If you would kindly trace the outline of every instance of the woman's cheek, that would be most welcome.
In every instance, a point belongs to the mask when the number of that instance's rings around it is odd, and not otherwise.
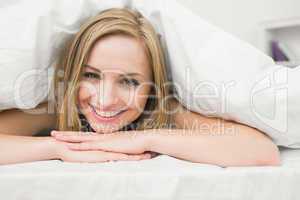
[[[80,84],[79,91],[79,98],[83,100],[87,99],[88,98],[89,98],[97,93],[97,86],[96,88],[95,84],[88,82],[83,82]]]
[[[81,83],[80,88],[79,86],[78,97],[78,101],[80,106],[81,112],[86,113],[87,110],[84,109],[88,109],[88,104],[90,101],[92,96],[94,96],[96,92],[94,85],[90,83],[84,82],[86,83]]]
[[[142,90],[134,90],[134,88],[130,89],[120,88],[118,91],[118,98],[120,98],[123,103],[124,106],[123,107],[128,110],[133,110],[141,112],[143,110],[145,102],[146,102],[147,98],[147,94]],[[144,96],[146,97],[143,97]]]
[[[141,89],[135,93],[134,102],[134,106],[139,112],[143,112],[149,96],[149,92],[148,92],[147,88],[143,88]]]
[[[84,88],[80,87],[79,92],[79,101],[81,102],[89,98],[90,96],[90,94],[86,88]]]

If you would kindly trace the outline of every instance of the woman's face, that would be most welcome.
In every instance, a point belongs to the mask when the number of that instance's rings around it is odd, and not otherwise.
[[[148,59],[145,48],[142,42],[132,37],[124,35],[114,35],[105,37],[96,42],[92,49],[87,62],[84,67],[79,89],[78,97],[79,107],[82,112],[93,129],[98,133],[110,133],[116,131],[129,124],[139,117],[142,113],[145,107],[150,90],[152,81],[152,71]]]

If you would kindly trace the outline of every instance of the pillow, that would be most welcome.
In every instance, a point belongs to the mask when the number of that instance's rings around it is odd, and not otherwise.
[[[85,1],[81,1],[63,0],[59,1],[53,0],[37,1],[31,0],[27,1],[23,0],[18,0],[14,1],[8,1],[0,3],[0,25],[1,27],[0,38],[0,110],[15,108],[26,109],[33,108],[47,99],[53,75],[53,67],[57,58],[57,55],[65,39],[79,30],[81,23],[89,17],[104,9],[129,5],[130,2],[124,0],[106,1],[89,0]]]
[[[212,116],[234,121],[248,125],[258,129],[270,136],[277,145],[295,148],[300,148],[300,128],[298,125],[300,122],[300,87],[298,87],[300,74],[300,66],[293,69],[282,66],[276,65],[271,58],[249,44],[210,24],[203,20],[198,16],[176,3],[169,3],[161,12],[161,19],[164,32],[164,39],[167,48],[173,79],[177,93],[178,100],[189,109],[207,116]],[[207,128],[204,124],[203,128]]]
[[[300,89],[299,85],[300,67],[292,69],[282,66],[276,65],[271,58],[249,44],[236,38],[216,27],[204,21],[198,16],[176,3],[172,3],[164,7],[161,19],[173,78],[177,91],[177,97],[179,101],[189,109],[207,116],[217,117],[242,123],[256,128],[270,136],[277,145],[295,148],[300,148],[300,128],[298,125],[300,121]]]
[[[289,69],[275,64],[272,59],[249,44],[210,24],[175,1],[159,0],[148,1],[136,0],[118,0],[112,1],[88,0],[82,1],[62,0],[58,1],[46,0],[40,2],[20,0],[1,4],[0,15],[0,25],[4,31],[0,32],[0,56],[2,73],[0,78],[0,110],[12,108],[32,108],[47,99],[53,75],[53,66],[64,40],[78,31],[81,24],[88,18],[105,9],[116,7],[128,7],[137,9],[151,21],[159,34],[166,53],[168,68],[172,77],[178,100],[189,109],[207,116],[219,117],[224,119],[236,121],[257,128],[270,136],[277,145],[295,148],[300,147],[300,131],[296,124],[300,122],[300,106],[298,102],[300,92],[297,86],[297,77],[300,77],[299,67],[294,69]]]

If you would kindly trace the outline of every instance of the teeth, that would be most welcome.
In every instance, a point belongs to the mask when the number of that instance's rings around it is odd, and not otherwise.
[[[102,117],[107,117],[107,118],[116,116],[117,115],[122,112],[120,111],[108,112],[104,112],[95,110],[94,106],[93,109],[97,115],[101,116]]]
[[[103,117],[113,117],[119,114],[120,112],[121,111],[115,112],[100,112],[96,111],[97,114]]]

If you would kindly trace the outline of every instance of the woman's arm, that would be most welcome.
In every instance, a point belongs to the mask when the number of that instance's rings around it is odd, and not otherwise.
[[[270,138],[258,130],[245,125],[216,118],[211,118],[205,117],[197,113],[192,112],[186,109],[177,102],[173,102],[173,108],[177,108],[177,111],[174,115],[174,121],[180,129],[174,130],[168,134],[165,130],[161,130],[156,134],[151,134],[150,141],[149,150],[196,162],[215,164],[222,166],[239,166],[262,165],[280,165],[280,155],[277,147]]]
[[[112,160],[124,160],[128,161],[133,160],[149,159],[151,154],[127,155],[122,153],[118,153],[99,151],[79,152],[68,149],[65,143],[57,141],[52,137],[31,137],[36,133],[41,130],[53,127],[55,126],[55,115],[47,110],[48,104],[44,103],[36,107],[38,108],[23,111],[18,109],[4,111],[0,113],[0,165],[7,164],[11,164],[47,160],[58,159],[69,162],[104,162]]]
[[[15,109],[7,110],[0,112],[0,134],[13,135],[27,136],[31,136],[35,134],[44,129],[51,128],[55,128],[56,118],[55,114],[48,109],[48,103],[42,103],[33,109],[23,110]]]
[[[24,110],[14,109],[2,111],[0,114],[0,164],[9,164],[27,162],[41,160],[47,160],[56,158],[54,150],[54,145],[55,141],[50,137],[31,137],[36,133],[44,129],[51,128],[55,127],[55,114],[48,112],[48,103],[43,103],[32,109]]]
[[[55,116],[46,110],[48,104],[40,104],[37,108],[29,110],[23,111],[17,109],[13,110],[4,111],[0,113],[0,165],[7,164],[12,164],[45,160],[58,159],[70,162],[103,162],[113,160],[133,160],[148,159],[150,155],[148,154],[132,155],[128,155],[120,153],[97,151],[83,152],[73,151],[67,148],[65,143],[57,141],[52,137],[33,137],[31,136],[43,129],[51,128],[55,126]]]
[[[6,164],[10,164],[27,162],[43,160],[49,160],[54,159],[59,157],[56,156],[55,141],[50,137],[42,137],[22,136],[8,135],[0,134],[0,165]]]
[[[145,159],[148,159],[152,156],[149,154],[127,155],[128,154],[110,152],[98,151],[84,151],[86,152],[73,151],[67,148],[66,144],[64,142],[60,142],[51,137],[40,137],[24,136],[2,135],[0,133],[0,165],[4,165],[37,161],[57,159],[68,162],[96,163],[101,162],[105,162],[114,160],[133,161]]]
[[[25,110],[13,109],[0,112],[0,164],[6,164],[19,163],[31,161],[42,160],[54,159],[53,138],[49,137],[30,137],[39,131],[44,130],[42,129],[50,128],[55,126],[55,115],[50,113],[47,111],[48,103],[42,103],[34,109]]]
[[[134,161],[139,160],[148,159],[152,156],[147,153],[143,154],[143,153],[135,155],[129,155],[121,153],[98,151],[87,151],[81,152],[68,149],[65,143],[57,141],[51,137],[40,137],[24,136],[2,135],[0,133],[0,165],[4,165],[37,161],[57,159],[68,162],[89,163],[94,163],[112,161],[112,160],[116,161],[120,160],[127,161]]]
[[[174,120],[180,129],[165,129],[123,132],[108,134],[104,136],[97,136],[75,135],[72,132],[68,133],[53,133],[57,140],[69,142],[69,148],[76,150],[102,150],[129,153],[140,153],[146,151],[151,151],[167,155],[194,162],[213,164],[221,166],[248,166],[271,165],[280,165],[280,156],[277,146],[265,135],[256,129],[237,123],[214,118],[208,118],[189,111],[177,103],[178,109],[174,116]]]

